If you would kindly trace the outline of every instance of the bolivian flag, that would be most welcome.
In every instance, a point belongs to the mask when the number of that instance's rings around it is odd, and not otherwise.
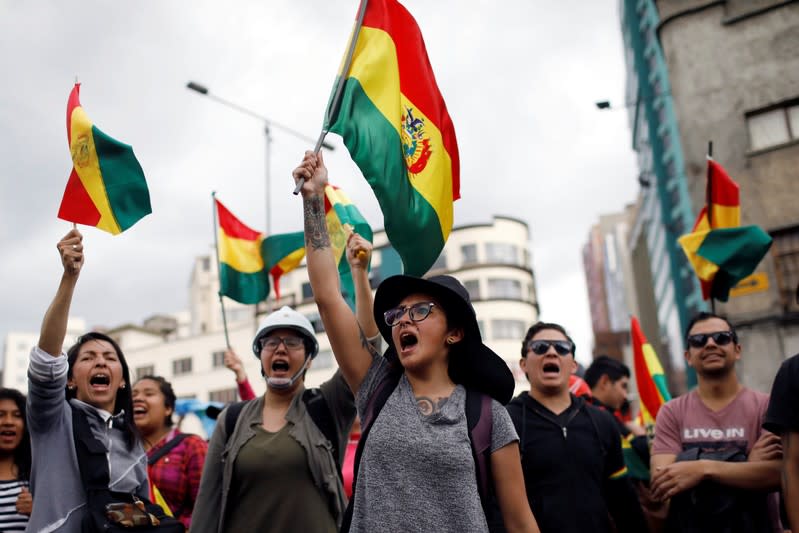
[[[331,245],[338,268],[341,282],[341,289],[350,306],[354,309],[354,285],[349,265],[345,255],[348,237],[353,231],[372,242],[373,236],[371,228],[357,208],[342,190],[332,184],[325,187],[325,218]],[[280,298],[279,280],[281,276],[300,265],[305,255],[304,231],[282,234],[267,237],[262,244],[262,256],[267,269],[272,276],[276,297]]]
[[[255,304],[267,298],[269,290],[268,279],[261,255],[262,234],[246,226],[238,219],[219,201],[215,199],[218,222],[218,250],[220,293],[238,302],[245,304]]]
[[[130,227],[151,211],[149,192],[143,172],[130,146],[113,139],[94,126],[81,105],[79,99],[80,84],[76,83],[69,97],[67,111],[67,132],[73,166],[58,213],[60,219],[95,227],[113,234],[118,234]]]
[[[362,0],[362,22],[356,25],[350,45],[351,56],[345,58],[326,116],[325,129],[340,134],[353,159],[374,191],[383,212],[385,229],[390,242],[402,258],[405,274],[421,276],[434,264],[444,246],[453,225],[453,201],[459,198],[459,157],[454,128],[443,99],[439,91],[418,25],[408,11],[395,0]]]
[[[354,284],[348,260],[346,258],[346,246],[350,233],[355,232],[370,242],[373,242],[373,233],[369,225],[356,207],[342,190],[329,184],[325,189],[325,214],[328,232],[330,236],[331,245],[338,267],[342,293],[352,309],[355,310],[355,297]]]
[[[739,187],[719,164],[709,158],[708,163],[708,205],[701,210],[691,233],[681,236],[678,241],[701,282],[704,299],[713,298],[727,302],[730,289],[753,272],[768,250],[772,241],[771,237],[757,225],[740,227],[740,210]]]
[[[291,233],[272,235],[264,239],[261,249],[261,253],[266,270],[271,274],[275,292],[275,298],[280,300],[280,279],[282,275],[294,269],[300,265],[305,256],[304,231]]]
[[[644,428],[654,427],[656,417],[661,406],[671,399],[663,369],[655,352],[642,332],[637,318],[631,317],[631,332],[633,351],[634,370],[640,405],[640,413]]]

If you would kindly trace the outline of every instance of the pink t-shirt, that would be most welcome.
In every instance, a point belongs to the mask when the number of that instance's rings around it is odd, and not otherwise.
[[[718,451],[736,448],[748,453],[762,433],[762,426],[768,405],[769,398],[767,394],[744,387],[730,404],[718,411],[712,411],[702,402],[696,390],[672,400],[661,407],[657,416],[652,454],[678,454],[685,450],[699,447],[703,450]]]

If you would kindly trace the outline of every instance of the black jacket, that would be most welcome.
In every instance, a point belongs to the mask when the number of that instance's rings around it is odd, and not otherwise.
[[[591,532],[600,533],[612,531],[609,515],[612,516],[619,533],[638,533],[648,531],[641,507],[630,482],[624,474],[626,469],[622,452],[620,435],[611,414],[585,403],[583,399],[572,396],[572,404],[563,414],[555,415],[525,392],[513,399],[507,408],[519,435],[523,470],[528,500],[542,533],[576,533]]]

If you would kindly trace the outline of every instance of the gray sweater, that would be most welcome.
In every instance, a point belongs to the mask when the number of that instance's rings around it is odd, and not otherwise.
[[[28,374],[27,421],[31,439],[33,461],[31,479],[31,490],[34,498],[33,511],[26,531],[39,532],[79,533],[86,510],[86,496],[81,480],[73,438],[71,405],[84,411],[95,436],[107,445],[109,461],[110,488],[116,491],[134,493],[141,497],[147,497],[149,491],[146,467],[146,455],[139,442],[132,450],[128,450],[121,430],[107,427],[110,414],[73,398],[67,403],[65,394],[68,366],[65,353],[55,358],[34,346],[31,352]]]

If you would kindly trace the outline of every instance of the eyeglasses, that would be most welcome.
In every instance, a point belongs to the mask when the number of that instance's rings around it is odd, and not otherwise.
[[[433,302],[421,302],[408,306],[399,306],[384,312],[384,318],[387,325],[393,327],[397,325],[402,317],[407,311],[411,321],[416,322],[422,321],[428,317],[432,309],[436,304]]]
[[[536,340],[528,342],[528,349],[537,355],[543,355],[547,353],[550,346],[553,346],[558,355],[562,356],[566,356],[573,352],[574,346],[570,341],[556,340]]]
[[[282,342],[288,350],[295,350],[301,348],[304,344],[302,338],[294,336],[287,337],[271,336],[261,340],[260,345],[261,350],[265,350],[268,352],[274,352]]]
[[[709,338],[712,338],[715,344],[719,346],[723,346],[733,342],[737,342],[737,337],[735,333],[731,331],[720,331],[722,332],[705,333],[690,335],[687,338],[687,342],[689,346],[697,349],[702,348],[706,345]]]

